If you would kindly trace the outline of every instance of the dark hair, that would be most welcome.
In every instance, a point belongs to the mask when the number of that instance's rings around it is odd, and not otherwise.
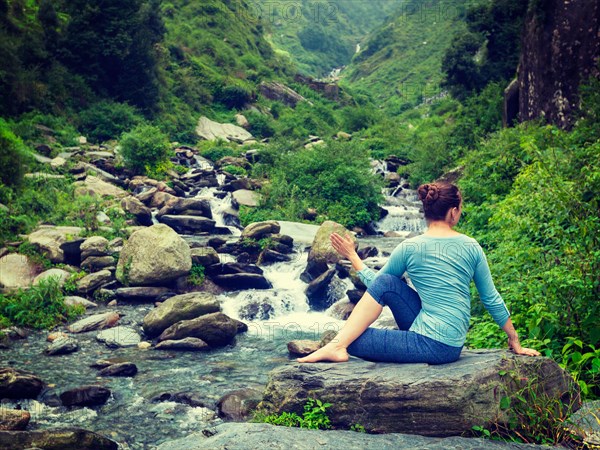
[[[460,206],[461,200],[461,195],[459,190],[455,185],[445,182],[436,182],[428,184],[424,184],[419,187],[417,192],[423,204],[425,217],[428,220],[444,220],[448,211],[452,208]]]

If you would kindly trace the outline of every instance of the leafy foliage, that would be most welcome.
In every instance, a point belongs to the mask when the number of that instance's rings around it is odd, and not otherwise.
[[[333,406],[329,403],[325,403],[320,400],[309,397],[304,406],[304,411],[301,418],[297,413],[284,412],[278,415],[276,414],[267,415],[260,413],[255,414],[253,421],[267,423],[280,426],[297,427],[311,429],[331,429],[330,419],[327,415],[327,409]]]
[[[101,101],[91,106],[79,114],[78,118],[80,131],[93,142],[103,142],[110,139],[115,139],[121,136],[125,132],[129,131],[143,121],[143,117],[138,112],[135,108],[125,103],[120,103],[109,101]]]
[[[24,165],[28,158],[28,153],[23,143],[12,131],[4,120],[0,118],[0,185],[5,185],[11,187],[16,187],[20,186],[23,180],[24,169]]]
[[[126,166],[137,173],[145,173],[150,169],[154,168],[166,161],[169,155],[170,145],[167,136],[157,127],[150,125],[139,125],[131,131],[122,135],[120,143],[121,145],[121,153],[124,159]]]

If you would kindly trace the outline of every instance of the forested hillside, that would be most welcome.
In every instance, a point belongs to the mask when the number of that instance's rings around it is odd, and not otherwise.
[[[254,15],[262,19],[267,31],[267,37],[277,50],[289,56],[296,64],[299,72],[316,77],[328,76],[332,69],[347,65],[365,40],[369,32],[382,24],[387,15],[394,13],[403,2],[399,0],[354,1],[350,0],[323,1],[307,0],[288,2],[276,2],[265,0],[254,0]]]

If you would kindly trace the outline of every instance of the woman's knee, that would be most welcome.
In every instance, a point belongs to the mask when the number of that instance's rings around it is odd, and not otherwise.
[[[402,279],[394,275],[388,274],[381,274],[372,282],[367,291],[377,302],[383,306],[386,306],[385,297],[388,292],[399,292],[402,288],[401,283],[405,283]]]

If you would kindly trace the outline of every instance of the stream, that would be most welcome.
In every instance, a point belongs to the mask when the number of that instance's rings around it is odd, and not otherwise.
[[[218,296],[224,313],[248,324],[248,332],[238,335],[233,345],[207,352],[187,352],[144,350],[135,347],[111,349],[96,340],[97,331],[75,335],[80,347],[77,352],[65,355],[44,356],[48,331],[32,332],[26,340],[15,341],[11,349],[0,351],[0,365],[27,370],[42,378],[49,386],[38,400],[3,401],[2,407],[27,409],[31,414],[29,429],[74,426],[98,432],[120,443],[122,449],[150,449],[166,441],[177,439],[199,429],[218,424],[222,421],[215,415],[215,404],[225,393],[244,388],[264,388],[270,370],[292,359],[287,353],[286,343],[295,339],[319,340],[324,331],[339,329],[343,323],[336,315],[336,304],[322,312],[311,311],[304,293],[307,285],[299,278],[306,266],[309,246],[318,226],[282,222],[282,233],[294,237],[295,251],[293,261],[263,266],[265,277],[272,283],[273,289],[230,292]],[[381,265],[400,241],[411,234],[423,232],[424,222],[414,190],[391,188],[384,190],[385,201],[382,206],[389,212],[374,228],[379,232],[394,231],[395,237],[371,236],[359,239],[359,247],[375,246],[380,254],[370,261],[371,265]],[[101,384],[109,388],[113,394],[107,403],[101,407],[68,409],[62,406],[58,396],[63,391],[87,384]],[[101,306],[89,311],[93,314],[117,309],[123,316],[118,324],[131,326],[143,336],[141,325],[144,317],[154,306],[150,303],[121,302],[115,307]],[[97,378],[97,370],[89,367],[99,359],[120,358],[137,364],[138,374],[131,378]],[[209,198],[217,226],[228,227],[232,231],[231,242],[236,240],[241,232],[224,218],[224,212],[231,207],[231,193],[221,198],[215,196],[217,188],[204,188],[196,196]],[[205,406],[194,406],[156,399],[161,393],[191,393]],[[351,282],[347,279],[333,282],[330,289],[339,302],[348,302],[345,291],[352,288]],[[384,325],[389,323],[391,316],[387,307],[378,322]],[[204,242],[207,237],[183,236],[189,242]],[[380,163],[377,170],[385,170],[385,163]],[[197,164],[210,164],[199,160]]]

